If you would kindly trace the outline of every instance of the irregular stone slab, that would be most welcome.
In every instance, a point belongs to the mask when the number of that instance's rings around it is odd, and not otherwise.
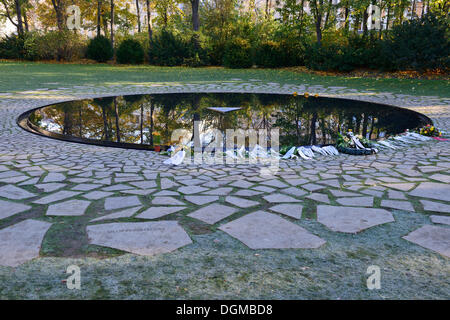
[[[4,266],[15,267],[39,256],[39,253],[42,241],[46,233],[52,224],[32,219],[26,220],[16,224],[0,230],[0,265]]]
[[[371,227],[382,224],[395,221],[391,213],[384,209],[349,207],[341,207],[325,205],[317,205],[317,220],[333,231],[348,233],[356,233]]]
[[[450,205],[448,205],[432,201],[424,200],[420,200],[426,211],[432,211],[439,212],[450,213]]]
[[[407,201],[389,200],[382,200],[381,202],[381,206],[384,207],[396,209],[400,210],[411,211],[415,212],[414,208],[411,203]]]
[[[199,193],[204,191],[209,190],[209,189],[199,186],[186,186],[178,188],[178,191],[184,194],[192,194]]]
[[[383,192],[375,190],[369,189],[365,189],[367,190],[361,190],[360,192],[365,194],[380,198],[383,196]],[[394,190],[389,190],[392,191]],[[397,192],[399,191],[394,191]]]
[[[154,196],[177,196],[181,194],[175,191],[165,190],[158,192],[153,195]]]
[[[349,192],[338,190],[330,189],[331,194],[336,197],[354,197],[360,196],[362,195],[353,192]]]
[[[225,195],[231,192],[232,190],[232,188],[230,187],[222,187],[224,188],[219,188],[208,191],[207,192],[203,192],[202,194],[209,195]]]
[[[169,189],[173,187],[179,186],[179,184],[167,178],[161,178],[160,182],[161,186],[161,189]]]
[[[396,189],[402,191],[408,191],[412,189],[417,184],[413,183],[398,183],[394,184],[382,184],[385,186],[391,189]]]
[[[432,250],[441,254],[447,257],[450,257],[450,229],[444,227],[429,225],[425,225],[402,238],[406,240],[428,249]]]
[[[405,195],[401,192],[393,190],[389,190],[388,192],[388,196],[390,199],[405,200],[407,200],[406,199]]]
[[[324,244],[326,241],[314,235],[303,228],[276,215],[262,211],[257,211],[230,222],[218,228],[242,242],[251,249],[276,249],[299,248],[317,248]]]
[[[327,180],[317,181],[317,183],[322,184],[324,184],[332,187],[339,188],[340,188],[340,184],[338,180],[337,179],[333,179],[331,180]]]
[[[268,193],[270,193],[276,191],[276,189],[274,188],[263,186],[259,186],[252,188],[252,189],[263,192]]]
[[[281,203],[286,202],[284,203],[297,202],[302,202],[299,200],[286,195],[280,194],[276,193],[278,194],[273,194],[262,197],[267,201],[271,203]]]
[[[170,252],[192,243],[192,241],[186,232],[180,227],[176,221],[158,221],[154,222],[120,223],[113,223],[92,225],[87,227],[87,232],[89,240],[91,244],[113,248],[140,255],[151,256],[157,254]]]
[[[61,173],[51,172],[43,179],[43,183],[53,182],[57,182],[64,181],[66,178],[67,177],[63,174]]]
[[[95,191],[88,193],[82,196],[85,198],[91,200],[96,200],[104,198],[108,196],[113,195],[113,193],[111,192],[98,191]]]
[[[306,179],[298,178],[294,178],[290,179],[285,179],[286,182],[294,186],[303,185],[301,184],[309,183],[310,181]]]
[[[179,182],[184,185],[189,186],[197,185],[205,182],[205,180],[199,179],[195,179],[189,178],[191,179],[186,179],[176,180]]]
[[[20,200],[35,197],[36,195],[21,188],[9,184],[1,187],[0,188],[0,197],[2,197],[15,200]]]
[[[450,183],[450,175],[440,174],[435,174],[431,176],[428,177],[431,179],[446,183]]]
[[[435,183],[429,182],[423,182],[416,188],[412,192],[408,193],[412,196],[435,199],[437,200],[450,201],[450,184]]]
[[[141,205],[141,203],[137,196],[127,196],[123,197],[114,197],[106,198],[105,201],[105,210],[111,210],[124,208],[128,207],[137,206]]]
[[[156,219],[185,209],[186,207],[182,206],[166,207],[160,206],[162,207],[152,207],[146,210],[140,214],[136,216],[136,218],[147,219]]]
[[[322,185],[312,184],[314,183],[311,183],[307,184],[301,185],[303,186],[301,187],[311,192],[317,191],[318,190],[323,189],[326,187]]]
[[[261,184],[266,185],[270,187],[280,188],[284,188],[288,187],[288,185],[276,179],[274,179],[270,180],[261,182]]]
[[[301,219],[302,214],[303,206],[298,204],[280,204],[278,205],[272,206],[269,210],[286,215],[296,219]]]
[[[247,189],[253,186],[254,184],[249,182],[245,180],[239,180],[234,182],[228,185],[230,186],[240,188]]]
[[[102,191],[110,192],[110,191],[114,192],[115,191],[119,191],[133,189],[133,187],[127,185],[121,184],[116,184],[118,185],[114,185],[103,188]]]
[[[291,188],[281,189],[280,192],[292,195],[297,197],[301,197],[307,194],[305,191],[295,187],[289,187]]]
[[[85,212],[90,203],[89,201],[81,200],[69,200],[66,201],[50,205],[47,210],[46,215],[49,216],[79,216],[84,215]]]
[[[29,179],[30,178],[29,176],[21,175],[22,176],[17,176],[9,178],[4,179],[0,179],[0,183],[1,182],[9,184],[15,184],[21,182],[22,182]]]
[[[27,210],[31,209],[31,206],[26,205],[19,203],[12,202],[0,200],[0,219],[4,219],[11,216]]]
[[[237,196],[252,197],[263,193],[259,191],[249,190],[240,190],[236,192],[233,195]]]
[[[57,190],[62,188],[66,186],[66,184],[62,183],[47,183],[43,184],[38,184],[34,186],[42,190],[47,193],[48,192],[56,191]]]
[[[120,193],[127,194],[142,195],[144,196],[152,194],[157,189],[133,189],[131,190],[124,190],[120,191]]]
[[[213,224],[221,220],[222,220],[238,211],[238,209],[216,203],[202,208],[189,214],[188,216],[202,221],[209,224]]]
[[[157,205],[184,205],[186,204],[172,197],[167,196],[169,197],[161,196],[163,197],[156,197],[152,200],[152,204]]]
[[[346,198],[339,198],[335,200],[340,204],[347,206],[357,206],[372,207],[373,205],[373,197],[350,197]]]
[[[130,184],[139,188],[143,189],[147,189],[156,188],[157,186],[156,182],[154,181],[142,181],[138,182],[131,182]]]
[[[92,184],[86,183],[84,184],[80,184],[72,188],[71,189],[71,190],[80,191],[88,191],[102,187],[102,185],[100,184]]]
[[[450,225],[450,217],[448,216],[443,216],[433,215],[429,217],[433,223],[442,224]]]
[[[249,200],[233,196],[227,196],[225,199],[225,201],[238,207],[242,208],[246,208],[258,205],[261,204],[258,202]]]
[[[33,201],[33,203],[40,204],[47,204],[65,199],[73,197],[80,194],[80,192],[70,191],[60,191],[42,198],[35,201]]]
[[[91,222],[93,222],[105,220],[109,220],[123,218],[131,217],[132,216],[143,207],[139,206],[138,206],[136,207],[130,208],[117,212],[96,218],[91,220]]]
[[[327,203],[331,203],[330,202],[328,195],[319,193],[314,193],[312,194],[306,197],[306,198],[319,202]]]
[[[197,205],[202,205],[219,200],[219,197],[217,196],[185,196],[185,200],[186,200]]]

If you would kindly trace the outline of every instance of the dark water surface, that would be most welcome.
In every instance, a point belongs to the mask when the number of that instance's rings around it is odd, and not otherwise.
[[[351,128],[355,134],[360,134],[371,139],[375,139],[397,134],[429,123],[429,119],[419,113],[394,107],[371,103],[339,99],[308,97],[276,94],[209,93],[169,94],[134,95],[91,99],[61,103],[37,109],[27,115],[27,125],[35,132],[61,139],[98,143],[103,141],[108,145],[130,144],[140,148],[153,147],[159,145],[170,145],[172,133],[175,129],[186,129],[192,131],[194,120],[201,122],[201,131],[205,132],[209,129],[263,129],[280,128],[280,145],[313,145],[334,143],[338,132],[346,132]]]

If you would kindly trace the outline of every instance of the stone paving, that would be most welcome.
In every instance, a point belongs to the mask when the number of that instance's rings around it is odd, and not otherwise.
[[[427,224],[418,225],[402,238],[413,246],[450,258],[450,153],[449,142],[430,141],[416,146],[385,150],[376,155],[359,157],[343,155],[332,157],[318,156],[312,160],[295,160],[281,161],[279,171],[269,179],[261,175],[260,167],[254,164],[218,165],[182,165],[178,167],[168,167],[162,163],[167,158],[154,152],[101,147],[63,142],[42,137],[25,132],[16,125],[16,119],[21,113],[36,107],[68,100],[126,94],[187,92],[232,92],[285,93],[300,92],[390,104],[418,111],[428,115],[440,129],[450,131],[450,100],[436,97],[419,97],[387,93],[364,92],[346,88],[327,88],[320,86],[266,84],[260,81],[247,83],[226,82],[219,84],[120,85],[31,90],[26,92],[4,93],[0,97],[0,265],[14,267],[38,257],[45,236],[60,222],[67,222],[87,233],[89,246],[112,248],[140,255],[152,255],[174,251],[194,244],[192,237],[203,232],[217,232],[239,241],[251,249],[278,249],[317,250],[329,244],[325,234],[314,233],[298,224],[306,218],[336,233],[352,233],[358,242],[358,234],[384,224],[397,224],[392,213],[396,211],[420,213],[428,217]]]

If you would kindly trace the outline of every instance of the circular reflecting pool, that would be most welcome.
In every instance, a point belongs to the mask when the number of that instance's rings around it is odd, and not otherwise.
[[[19,118],[19,125],[29,131],[54,138],[76,142],[142,149],[151,149],[157,146],[167,146],[171,144],[172,133],[177,129],[184,129],[193,131],[194,121],[200,121],[201,133],[211,129],[266,129],[279,128],[280,136],[280,145],[309,145],[334,144],[338,132],[347,132],[350,128],[355,133],[374,140],[399,133],[430,123],[429,119],[423,115],[409,110],[378,104],[350,100],[275,94],[219,93],[178,93],[167,94],[131,95],[81,100],[50,105],[27,112]]]

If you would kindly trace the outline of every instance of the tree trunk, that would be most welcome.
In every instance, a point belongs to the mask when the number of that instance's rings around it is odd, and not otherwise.
[[[150,0],[146,0],[147,12],[147,19],[148,29],[149,39],[149,43],[151,43],[152,39],[153,32],[152,27],[151,15]]]
[[[364,10],[363,19],[363,32],[364,36],[366,36],[368,31],[368,18],[369,16],[367,10],[369,8],[366,8],[365,12]]]
[[[311,145],[315,145],[317,140],[316,135],[316,129],[317,115],[318,117],[317,112],[314,112],[311,120],[310,133],[310,139],[309,144]]]
[[[318,45],[321,46],[322,35],[321,24],[321,20],[322,18],[320,14],[317,19],[316,17],[315,27],[316,31],[316,36]]]
[[[329,17],[331,13],[332,1],[333,0],[329,0],[329,2],[328,6],[325,20],[324,25],[324,29],[326,29],[329,21]]]
[[[389,4],[388,2],[387,7],[388,5],[387,10],[386,25],[386,31],[389,30],[390,14],[390,2]]]
[[[98,0],[97,3],[98,7],[97,5],[97,37],[99,37],[101,33],[101,10],[102,0]]]
[[[17,18],[17,27],[18,33],[19,35],[23,35],[24,31],[23,24],[22,15],[22,11],[21,7],[20,0],[15,0],[15,6]]]
[[[105,136],[105,140],[107,141],[110,141],[110,137],[108,128],[108,124],[107,119],[105,106],[102,106],[102,112],[103,124],[103,128]]]
[[[350,11],[348,7],[345,7],[344,20],[344,27],[345,31],[347,31],[348,33],[349,27],[349,11]]]
[[[312,1],[314,2],[309,2],[314,4],[314,10],[315,26],[317,42],[318,45],[321,46],[322,34],[322,14],[323,4],[323,0],[320,0],[318,3],[317,0]]]
[[[120,142],[120,135],[119,118],[119,112],[116,98],[114,98],[114,109],[115,113],[116,131],[116,136],[117,142],[121,143]]]
[[[192,11],[192,18],[193,30],[198,32],[200,23],[199,20],[199,0],[189,0],[191,1]]]
[[[140,112],[140,128],[141,144],[145,143],[144,142],[143,129],[143,124],[144,112],[143,103],[141,103]]]
[[[58,31],[63,31],[64,29],[64,18],[63,5],[62,0],[52,0],[53,7],[55,11],[57,22]]]
[[[114,58],[115,58],[114,41],[114,23],[115,25],[114,18],[115,13],[114,10],[114,0],[111,0],[111,10],[110,8],[111,16],[111,23],[110,27],[111,35],[111,43],[113,48],[114,54]]]
[[[139,34],[141,31],[141,20],[140,13],[139,0],[136,0],[136,6],[137,16],[138,30]]]
[[[151,146],[155,145],[154,144],[153,135],[154,127],[154,123],[153,119],[154,107],[152,99],[150,102],[151,106],[150,117],[150,128],[149,137],[150,141],[149,141]]]

